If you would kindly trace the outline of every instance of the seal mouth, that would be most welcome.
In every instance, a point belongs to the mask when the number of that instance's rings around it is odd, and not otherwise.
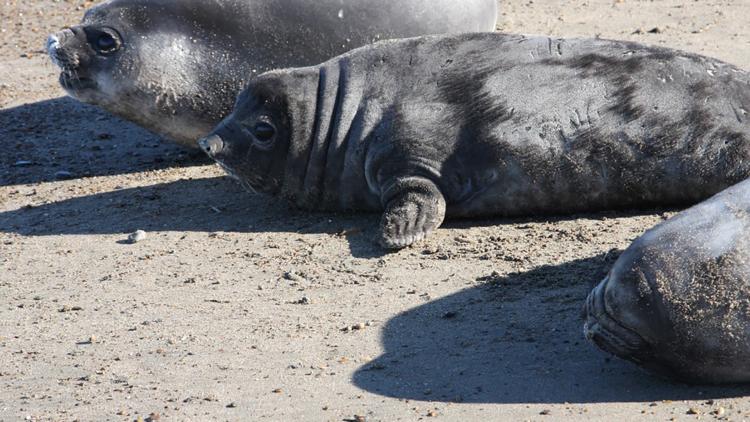
[[[641,364],[648,359],[650,346],[639,334],[624,326],[608,314],[605,301],[605,290],[610,277],[606,277],[588,296],[584,311],[586,316],[584,327],[584,334],[587,339],[601,349],[616,356]]]
[[[97,85],[93,79],[78,75],[78,74],[66,72],[62,72],[60,75],[59,80],[60,83],[63,88],[69,91],[76,92],[87,90],[92,90],[96,89]]]

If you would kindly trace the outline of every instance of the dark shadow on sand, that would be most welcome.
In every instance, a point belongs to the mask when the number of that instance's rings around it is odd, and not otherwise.
[[[171,167],[207,164],[211,161],[198,150],[190,151],[173,144],[135,125],[117,118],[95,107],[84,104],[67,97],[54,99],[0,110],[0,138],[5,149],[0,156],[0,186],[53,181],[61,179],[124,174]]]
[[[327,233],[346,237],[355,256],[365,258],[383,256],[386,252],[372,241],[379,216],[371,214],[353,214],[317,213],[292,208],[284,201],[263,195],[254,195],[247,192],[235,181],[226,176],[204,179],[189,179],[143,187],[124,189],[33,206],[0,213],[0,232],[10,232],[30,236],[105,234],[127,234],[136,230],[185,232],[296,233]],[[29,195],[28,190],[11,191],[11,195]],[[34,203],[33,193],[25,202]]]
[[[750,395],[750,387],[698,387],[670,382],[643,372],[634,365],[606,355],[586,342],[582,333],[581,307],[594,282],[602,278],[619,253],[615,252],[554,266],[543,266],[530,271],[502,277],[490,277],[487,283],[423,305],[392,318],[385,326],[382,340],[385,353],[357,371],[354,377],[355,384],[364,390],[389,397],[430,401],[480,403],[553,403],[644,402],[667,400],[707,399]]]
[[[11,232],[29,236],[104,234],[126,234],[136,230],[190,232],[278,232],[338,234],[347,238],[352,254],[359,258],[380,257],[389,253],[377,245],[374,240],[380,218],[380,214],[354,213],[313,212],[293,208],[285,201],[267,196],[250,194],[227,176],[204,179],[188,179],[142,187],[118,190],[17,209],[0,213],[0,232]],[[444,226],[448,228],[459,228],[502,225],[536,221],[562,221],[581,217],[598,218],[635,215],[635,213],[610,213],[601,214],[513,219],[485,219],[448,221]],[[22,202],[35,204],[33,190],[20,189],[9,192],[11,196],[16,195],[28,196]]]

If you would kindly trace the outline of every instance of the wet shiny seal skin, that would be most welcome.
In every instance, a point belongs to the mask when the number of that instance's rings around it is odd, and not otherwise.
[[[586,305],[586,320],[584,331],[588,339],[604,350],[666,376],[694,383],[750,383],[750,236],[750,181],[744,181],[656,226],[634,242],[618,259],[609,274],[591,294]]]
[[[197,140],[206,134],[230,112],[240,90],[254,76],[274,68],[313,65],[350,50],[377,40],[443,33],[494,30],[498,8],[494,0],[304,0],[112,0],[88,10],[80,24],[50,36],[47,45],[48,54],[61,69],[60,82],[69,94],[82,101],[96,105],[186,146],[195,148]]]
[[[443,223],[444,217],[517,216],[587,212],[596,210],[696,203],[750,176],[750,126],[746,117],[750,106],[750,77],[746,72],[716,60],[662,48],[653,48],[626,42],[588,39],[565,40],[492,33],[437,36],[384,42],[359,49],[318,66],[270,72],[254,80],[241,95],[234,111],[202,144],[207,153],[250,189],[283,196],[301,207],[311,209],[384,211],[379,242],[389,248],[400,248],[419,240]]]

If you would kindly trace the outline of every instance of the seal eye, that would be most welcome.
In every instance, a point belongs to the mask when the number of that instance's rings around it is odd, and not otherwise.
[[[263,143],[269,143],[274,137],[276,132],[275,128],[271,124],[264,122],[258,122],[254,127],[252,132],[257,140]]]
[[[117,41],[111,34],[104,32],[100,33],[95,41],[96,49],[101,53],[113,53],[119,49],[119,45]]]

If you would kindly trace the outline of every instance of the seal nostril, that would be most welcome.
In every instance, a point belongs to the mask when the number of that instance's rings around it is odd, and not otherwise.
[[[59,43],[59,42],[58,38],[54,35],[49,35],[46,42],[46,47],[48,51],[53,48],[56,48]]]
[[[217,153],[223,149],[223,141],[218,135],[212,135],[199,141],[199,145],[202,150],[207,154],[211,156]]]
[[[199,147],[206,153],[209,154],[210,152],[205,138],[200,140],[199,139],[198,143]]]

